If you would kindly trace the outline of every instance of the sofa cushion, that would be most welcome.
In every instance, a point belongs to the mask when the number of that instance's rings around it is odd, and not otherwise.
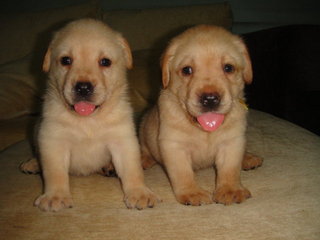
[[[37,51],[47,46],[48,40],[50,38],[52,31],[60,27],[68,21],[74,19],[84,17],[95,17],[100,14],[97,5],[90,1],[89,2],[73,6],[63,8],[46,10],[39,12],[15,13],[0,14],[0,27],[1,31],[0,42],[1,49],[0,58],[0,64],[8,62],[25,56],[34,50]]]
[[[139,117],[145,109],[156,101],[158,97],[161,84],[161,80],[160,59],[161,51],[139,50],[141,51],[134,51],[133,54],[134,64],[134,68],[128,72],[128,78],[130,89],[130,96],[136,117]]]
[[[215,3],[217,4],[167,8],[163,9],[125,10],[113,11],[104,12],[103,20],[112,27],[122,33],[128,40],[132,50],[138,50],[154,48],[159,48],[163,49],[169,40],[174,36],[191,26],[199,24],[213,24],[222,26],[230,29],[232,24],[232,17],[230,5],[227,3]]]
[[[213,204],[196,207],[180,205],[175,199],[168,179],[162,168],[157,165],[144,172],[146,184],[164,201],[152,209],[147,209],[140,211],[126,209],[119,179],[93,175],[86,177],[71,176],[70,181],[71,189],[74,200],[74,208],[65,210],[55,213],[45,213],[34,207],[33,202],[42,191],[42,181],[39,175],[25,175],[19,172],[18,167],[19,163],[31,157],[31,151],[29,145],[26,141],[9,148],[0,154],[0,234],[5,239],[75,239],[79,240],[86,239],[130,239],[134,240],[165,239],[185,240],[190,239],[207,240],[211,239],[218,240],[232,239],[243,240],[259,240],[274,239],[283,240],[302,239],[315,240],[319,239],[320,219],[320,193],[319,189],[320,179],[319,171],[320,167],[320,137],[290,123],[261,112],[251,111],[249,116],[248,147],[250,151],[264,157],[264,164],[256,170],[242,172],[242,182],[251,192],[253,197],[243,203],[226,206],[219,204]],[[211,168],[196,172],[196,180],[201,187],[213,193],[215,174]]]
[[[32,66],[32,58],[29,54],[28,56],[13,62],[6,64],[0,65],[0,82],[1,86],[0,91],[0,119],[8,119],[21,116],[27,114],[39,112],[41,100],[42,92],[44,88],[45,84],[45,77],[41,70],[41,64],[39,61],[37,65],[38,71],[34,71],[30,68],[37,66]]]
[[[34,127],[39,118],[40,117],[34,116],[23,116],[21,117],[14,118],[12,119],[0,120],[0,127],[1,131],[0,136],[0,152],[14,144],[25,139],[28,139],[29,141],[34,143]]]

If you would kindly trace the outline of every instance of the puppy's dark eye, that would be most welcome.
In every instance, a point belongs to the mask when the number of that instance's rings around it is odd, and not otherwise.
[[[233,65],[229,64],[225,64],[223,67],[223,71],[226,73],[233,73],[235,69]]]
[[[68,57],[69,56],[65,56],[61,58],[60,61],[63,66],[68,66],[72,64],[72,58]]]
[[[102,58],[99,62],[99,65],[104,67],[108,67],[111,66],[112,62],[110,59],[106,58]]]
[[[185,76],[190,76],[193,72],[193,71],[192,67],[188,66],[184,67],[182,69],[182,74]]]

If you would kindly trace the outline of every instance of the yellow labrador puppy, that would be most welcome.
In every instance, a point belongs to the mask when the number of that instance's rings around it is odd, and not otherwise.
[[[252,69],[248,53],[244,44],[240,38],[219,27],[202,25],[190,29],[173,39],[164,53],[162,61],[162,73],[163,87],[157,105],[146,114],[141,125],[140,133],[143,167],[147,168],[153,165],[156,161],[164,165],[169,177],[177,200],[182,204],[193,205],[209,204],[213,201],[224,204],[239,203],[250,197],[250,192],[241,184],[240,177],[241,165],[248,169],[260,166],[262,160],[252,155],[247,155],[243,163],[246,141],[245,137],[247,108],[244,102],[243,84],[252,82]],[[194,177],[194,170],[214,165],[216,169],[216,187],[213,199],[210,193],[197,186]]]
[[[72,22],[55,34],[46,54],[43,65],[43,70],[48,73],[49,81],[43,109],[43,119],[40,126],[38,141],[39,145],[40,159],[44,180],[44,194],[36,199],[35,205],[45,211],[55,211],[65,208],[72,207],[73,203],[69,188],[69,174],[85,175],[99,171],[104,166],[112,162],[121,181],[125,196],[125,202],[128,208],[136,208],[140,209],[153,206],[157,200],[156,196],[145,186],[142,168],[140,162],[140,151],[132,117],[132,110],[128,101],[126,73],[126,68],[131,68],[132,62],[131,52],[125,39],[119,34],[101,22],[91,19],[83,19]],[[34,159],[20,166],[23,171],[37,171],[38,165]]]

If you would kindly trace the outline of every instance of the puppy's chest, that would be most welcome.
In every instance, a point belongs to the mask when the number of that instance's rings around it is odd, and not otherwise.
[[[111,134],[105,129],[101,128],[89,128],[91,129],[83,128],[79,128],[71,133],[69,137],[71,138],[73,143],[72,145],[72,149],[73,149],[81,150],[81,152],[85,153],[105,151],[109,142],[113,139],[112,138]]]
[[[110,161],[111,160],[111,156],[109,152],[105,151],[101,148],[97,151],[93,148],[89,148],[84,151],[84,149],[80,150],[79,149],[72,151],[71,150],[70,161],[70,167],[69,171],[71,174],[80,175],[86,175],[100,171],[102,167],[106,166]]]
[[[70,172],[75,174],[86,175],[97,171],[107,163],[110,161],[111,157],[110,151],[108,149],[107,142],[104,136],[101,136],[100,133],[90,135],[84,135],[80,137],[76,138],[73,139],[73,143],[70,147]]]
[[[200,141],[193,142],[192,152],[191,156],[192,155],[193,160],[197,162],[200,161],[213,161],[214,158],[216,153],[219,146],[219,143],[216,141],[208,141],[208,139],[203,139]]]

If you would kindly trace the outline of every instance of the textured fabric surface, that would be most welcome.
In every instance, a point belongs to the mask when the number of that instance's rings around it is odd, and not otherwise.
[[[56,30],[70,20],[83,17],[95,17],[100,14],[96,5],[89,1],[90,2],[63,8],[51,9],[37,12],[33,12],[0,14],[0,27],[1,31],[0,42],[0,46],[2,46],[0,57],[0,64],[6,63],[23,57],[35,50],[39,51],[39,48],[46,47],[49,39],[50,39],[52,31]]]
[[[23,116],[21,117],[14,118],[12,119],[0,120],[0,127],[1,131],[0,136],[0,152],[11,145],[20,141],[24,139],[33,140],[34,138],[34,127],[38,119],[38,117],[34,116]]]
[[[0,235],[6,239],[138,239],[181,239],[250,240],[283,239],[316,240],[320,238],[320,193],[319,189],[320,181],[320,138],[313,134],[297,126],[264,113],[250,110],[248,137],[248,147],[250,151],[264,157],[264,163],[262,167],[252,171],[242,172],[242,180],[244,185],[250,189],[253,197],[243,203],[229,206],[214,204],[199,207],[183,206],[175,201],[169,182],[162,168],[158,165],[146,171],[145,176],[147,185],[162,198],[163,202],[154,208],[140,211],[127,209],[122,201],[123,195],[118,179],[94,175],[86,177],[71,177],[71,187],[74,200],[74,208],[55,213],[45,213],[32,206],[34,200],[41,192],[42,186],[41,177],[37,175],[27,176],[18,171],[19,162],[23,161],[31,156],[31,151],[27,142],[21,142],[1,153],[0,158]],[[197,172],[197,181],[204,189],[214,191],[214,169],[205,169]]]
[[[32,57],[33,56],[29,55],[20,59],[7,64],[0,65],[0,118],[1,120],[6,119],[10,119],[24,115],[39,112],[41,102],[41,98],[46,82],[46,76],[41,72],[42,59],[34,63]]]
[[[133,54],[134,64],[134,68],[128,72],[128,78],[130,89],[130,97],[134,110],[137,115],[140,115],[145,109],[156,101],[159,95],[159,91],[161,86],[161,72],[160,63],[161,51],[153,50],[154,51],[144,50],[139,51],[134,51]]]
[[[216,3],[218,4],[203,5],[188,7],[176,7],[160,9],[129,10],[113,11],[104,12],[103,20],[112,27],[123,33],[123,34],[128,40],[133,50],[140,50],[154,48],[163,48],[171,38],[189,27],[199,24],[213,24],[225,27],[230,29],[232,25],[232,17],[231,8],[228,3]]]

